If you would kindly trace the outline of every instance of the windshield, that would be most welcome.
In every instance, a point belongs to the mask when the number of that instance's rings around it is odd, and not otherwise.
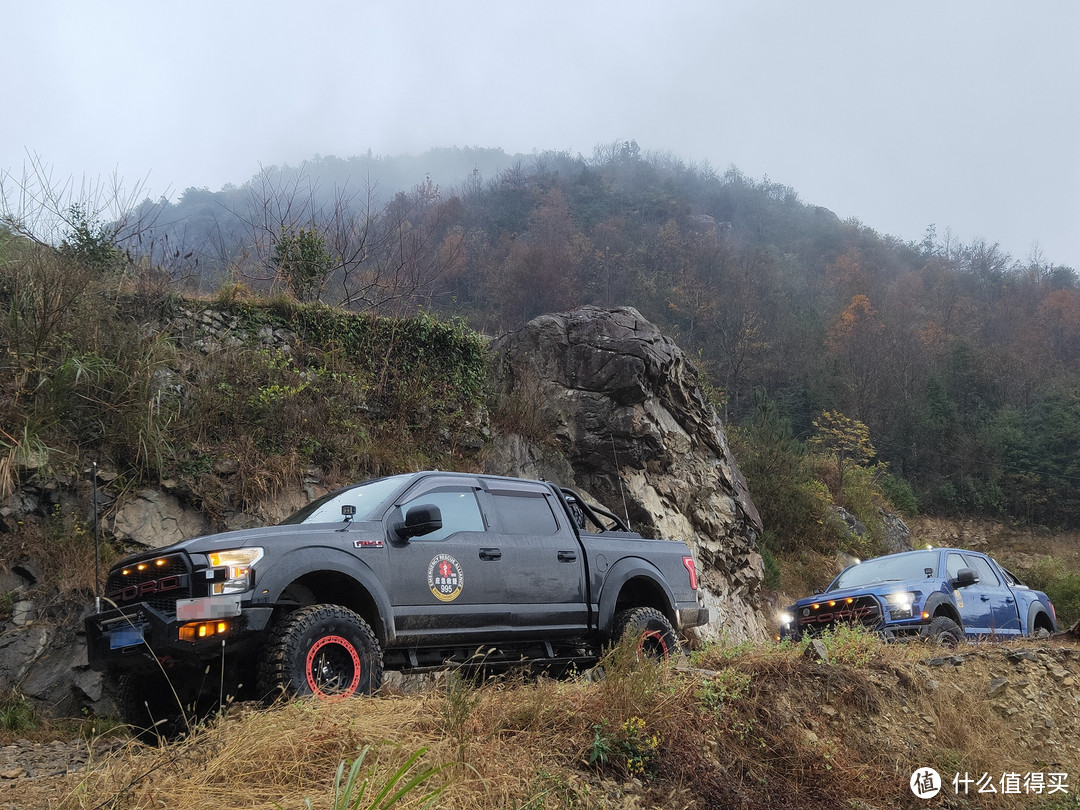
[[[354,506],[356,510],[355,515],[350,519],[358,521],[369,519],[375,510],[389,497],[401,487],[404,482],[413,476],[407,475],[398,475],[374,480],[330,493],[310,503],[284,520],[281,525],[321,523],[343,521],[342,506],[349,505]]]
[[[827,590],[831,591],[891,581],[899,581],[923,579],[927,577],[925,569],[929,568],[936,576],[939,562],[940,554],[937,550],[928,550],[902,555],[873,559],[850,567],[840,574]]]

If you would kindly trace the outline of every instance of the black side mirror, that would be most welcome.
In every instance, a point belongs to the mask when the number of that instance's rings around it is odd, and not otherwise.
[[[395,533],[402,539],[425,535],[443,528],[441,510],[436,505],[417,505],[408,510],[403,523],[398,523],[394,528]]]
[[[975,569],[971,568],[960,568],[956,576],[951,582],[954,588],[961,588],[973,585],[979,582],[979,577]]]

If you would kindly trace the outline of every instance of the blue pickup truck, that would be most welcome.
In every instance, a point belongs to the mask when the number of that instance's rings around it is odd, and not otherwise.
[[[993,559],[979,552],[953,548],[934,548],[887,555],[851,565],[842,571],[824,591],[790,605],[780,617],[780,637],[798,640],[807,635],[815,636],[839,624],[860,624],[891,639],[917,637],[955,646],[966,638],[1005,638],[1023,636],[1046,636],[1056,631],[1055,609],[1046,594],[1025,585]]]

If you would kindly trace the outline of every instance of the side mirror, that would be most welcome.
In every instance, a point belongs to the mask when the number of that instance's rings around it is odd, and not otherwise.
[[[975,569],[971,568],[960,568],[956,576],[951,582],[954,588],[961,588],[973,585],[979,582],[979,577]]]
[[[403,523],[398,523],[394,528],[395,533],[402,539],[407,539],[411,537],[422,536],[443,528],[443,523],[439,507],[430,504],[411,507],[407,512]]]

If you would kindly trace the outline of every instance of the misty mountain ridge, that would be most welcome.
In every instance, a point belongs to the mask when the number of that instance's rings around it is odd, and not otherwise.
[[[912,486],[926,511],[1004,514],[1047,525],[1080,525],[1080,288],[1075,271],[1036,254],[1020,261],[984,239],[965,244],[930,225],[920,243],[906,242],[801,200],[796,190],[770,180],[753,181],[733,167],[723,172],[642,151],[634,140],[598,147],[590,159],[561,152],[511,156],[498,149],[444,148],[413,157],[316,157],[296,167],[268,167],[244,184],[219,190],[187,189],[175,203],[145,201],[131,220],[140,224],[125,246],[130,255],[146,255],[154,272],[195,291],[211,292],[225,285],[280,292],[356,311],[398,316],[424,312],[460,319],[488,335],[516,330],[535,315],[587,305],[635,307],[694,357],[724,418],[735,425],[754,416],[763,395],[797,441],[812,437],[819,415],[833,410],[867,425],[879,461]],[[301,284],[294,271],[300,255],[306,278]]]

